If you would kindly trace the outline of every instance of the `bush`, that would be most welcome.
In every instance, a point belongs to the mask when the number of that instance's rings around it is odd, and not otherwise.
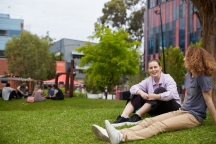
[[[74,92],[73,95],[73,97],[78,97],[82,98],[86,97],[85,94],[84,94],[80,92]]]

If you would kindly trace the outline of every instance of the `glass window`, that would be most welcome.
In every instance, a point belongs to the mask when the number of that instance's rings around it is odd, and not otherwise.
[[[183,5],[180,5],[179,8],[179,18],[182,18],[183,16]]]
[[[149,41],[149,45],[148,54],[153,54],[153,40],[151,39],[149,39],[148,43]]]
[[[177,12],[176,7],[176,1],[174,0],[173,3],[173,18],[172,18],[174,22],[176,19]]]
[[[173,43],[172,44],[175,48],[176,44],[176,28],[173,28],[172,30],[172,34],[173,38],[172,36],[172,41]]]
[[[179,6],[177,6],[176,9],[176,19],[179,19]]]
[[[156,36],[156,53],[159,53],[159,34],[161,33],[157,33]]]
[[[82,55],[73,55],[73,58],[76,59],[80,59],[84,56]]]
[[[151,9],[149,9],[148,12],[148,26],[150,29],[151,23]]]
[[[166,5],[166,23],[169,23],[169,2],[167,2]]]
[[[8,30],[4,30],[0,29],[0,36],[8,36],[9,35],[9,31]]]
[[[184,18],[180,18],[179,21],[180,27],[181,29],[185,29],[185,19]]]
[[[156,34],[154,34],[153,37],[153,53],[157,52],[156,51]]]
[[[182,12],[183,17],[185,17],[186,5],[184,4],[181,6],[183,7]]]
[[[193,17],[188,17],[188,29],[189,33],[193,32]]]
[[[12,37],[14,35],[19,36],[21,32],[22,31],[16,30],[10,30],[10,32],[9,36]]]
[[[181,50],[184,51],[185,43],[185,29],[181,27],[180,26],[181,29],[179,31],[179,45]]]
[[[188,34],[190,35],[190,43],[193,42],[191,43],[196,43],[197,39],[196,41],[196,37],[195,33],[191,32],[193,33]]]
[[[169,31],[167,31],[165,32],[166,36],[165,34],[166,38],[166,40],[165,47],[168,48],[169,48]]]
[[[169,47],[173,45],[172,43],[173,39],[172,34],[172,30],[169,30]]]

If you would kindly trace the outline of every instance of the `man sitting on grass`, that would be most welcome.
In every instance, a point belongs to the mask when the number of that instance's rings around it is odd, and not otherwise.
[[[61,90],[62,89],[59,89],[57,85],[53,85],[54,89],[54,95],[52,96],[48,96],[50,95],[46,96],[47,99],[58,100],[63,100],[64,98],[64,96]]]
[[[2,93],[2,98],[5,100],[11,100],[13,98],[17,98],[17,94],[15,89],[11,88],[9,83],[8,83],[7,82],[6,87],[3,88]]]
[[[50,97],[54,95],[54,90],[52,86],[53,85],[48,85],[47,89],[48,87],[48,94],[44,97]]]

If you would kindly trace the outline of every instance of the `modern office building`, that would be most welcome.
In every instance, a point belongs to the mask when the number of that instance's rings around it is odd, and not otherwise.
[[[17,19],[11,18],[9,14],[1,14],[0,12],[0,67],[0,77],[5,75],[5,73],[8,73],[8,64],[7,60],[4,55],[4,51],[6,42],[14,35],[20,35],[20,34],[24,27],[24,20],[22,19]]]
[[[180,47],[180,49],[184,52],[186,51],[190,43],[194,43],[200,40],[201,34],[201,26],[197,18],[196,14],[193,14],[193,4],[188,0],[147,0],[146,10],[144,17],[145,28],[144,26],[145,31],[144,36],[145,34],[144,41],[144,71],[148,70],[147,69],[147,63],[150,59],[154,58],[158,58],[160,53],[162,52],[162,34],[163,34],[163,41],[164,47],[168,48],[171,46],[175,47],[176,46]],[[161,22],[162,24],[162,30],[161,29]]]
[[[24,21],[23,19],[19,19],[11,18],[9,14],[0,14],[0,57],[4,57],[3,50],[4,52],[6,42],[14,35],[19,36],[24,27]]]
[[[83,71],[84,70],[88,68],[90,66],[80,67],[79,66],[79,61],[80,59],[83,55],[83,53],[79,53],[75,51],[75,49],[84,45],[85,45],[86,41],[75,40],[71,39],[65,39],[65,38],[56,42],[55,45],[54,45],[50,47],[50,51],[55,52],[59,52],[63,53],[64,57],[63,61],[67,62],[66,63],[66,69],[65,71],[70,67],[71,63],[71,59],[74,59],[75,65],[76,77],[75,77],[78,81],[83,82],[85,75]],[[91,43],[94,44],[96,43]]]

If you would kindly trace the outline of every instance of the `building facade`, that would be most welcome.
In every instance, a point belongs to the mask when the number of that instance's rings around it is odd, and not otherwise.
[[[163,35],[163,43],[164,47],[168,48],[171,46],[176,47],[180,47],[181,51],[185,53],[190,43],[194,43],[200,40],[201,34],[201,26],[197,17],[196,14],[193,14],[193,4],[188,0],[147,0],[147,5],[144,17],[145,27],[144,26],[145,31],[144,36],[145,34],[144,41],[144,71],[147,71],[147,64],[150,59],[155,58],[159,58],[159,55],[162,51],[162,33]],[[161,22],[162,24],[162,31],[161,28]]]
[[[75,40],[71,39],[65,39],[65,38],[56,42],[56,44],[50,47],[50,51],[55,52],[59,52],[63,53],[64,57],[63,61],[67,62],[66,63],[66,69],[65,71],[70,67],[71,63],[71,59],[74,59],[75,65],[75,69],[76,75],[75,77],[78,81],[83,82],[85,75],[83,71],[89,67],[90,66],[80,67],[79,66],[79,61],[83,55],[83,53],[79,53],[75,51],[75,49],[84,45],[85,45],[86,41]],[[94,43],[93,43],[91,44],[96,44]]]
[[[19,36],[22,30],[23,30],[24,20],[20,19],[15,19],[11,18],[9,14],[1,14],[0,12],[0,67],[1,65],[0,72],[0,77],[3,76],[8,73],[8,64],[7,60],[4,55],[4,51],[6,42],[14,35]]]
[[[4,57],[3,50],[4,52],[6,42],[14,35],[19,36],[24,27],[24,20],[22,19],[17,19],[11,18],[9,14],[0,14],[0,57]]]

